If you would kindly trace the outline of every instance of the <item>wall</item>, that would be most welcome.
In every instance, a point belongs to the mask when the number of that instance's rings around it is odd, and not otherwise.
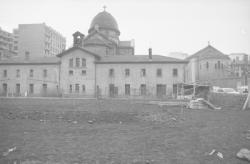
[[[29,92],[29,84],[34,84],[34,94],[30,95],[31,96],[41,96],[42,85],[47,83],[47,88],[48,94],[55,94],[51,92],[53,92],[57,91],[57,87],[59,83],[58,65],[33,65],[29,64],[31,65],[0,65],[0,93],[2,96],[3,92],[3,83],[7,83],[8,87],[8,96],[12,96],[15,95],[16,89],[16,84],[20,82],[21,95],[19,96],[25,96],[25,92]],[[20,77],[16,77],[16,70],[19,69],[20,71]],[[43,77],[43,70],[46,69],[47,71],[47,77]],[[7,72],[7,77],[3,77],[3,73],[6,68]],[[30,77],[30,69],[33,69],[33,77]]]
[[[109,84],[114,84],[118,89],[118,96],[125,96],[125,84],[130,84],[131,91],[131,95],[135,95],[136,96],[140,95],[140,84],[146,84],[148,96],[156,96],[156,84],[166,84],[167,88],[167,96],[172,96],[173,83],[183,82],[184,78],[184,64],[147,64],[97,64],[97,85],[99,86],[102,96],[109,96]],[[173,78],[172,74],[172,69],[178,68],[178,76]],[[158,68],[162,68],[162,77],[157,77],[156,72]],[[109,77],[109,69],[114,68],[114,77]],[[144,77],[141,76],[141,69],[146,68],[146,76]],[[130,69],[130,74],[127,78],[125,75],[125,69]]]
[[[94,65],[95,58],[94,56],[80,50],[75,50],[61,57],[61,66],[60,71],[61,75],[60,79],[61,79],[60,87],[62,91],[65,96],[94,96],[95,94],[95,63]],[[79,68],[75,67],[75,60],[76,58],[80,58],[80,66]],[[81,61],[82,57],[86,59],[86,67],[81,67]],[[80,86],[80,92],[78,93],[75,92],[75,84],[79,84]],[[74,65],[71,69],[69,66],[69,61],[72,57],[74,62]],[[71,93],[69,92],[69,88],[70,84],[73,85],[73,92]],[[81,76],[82,70],[86,70],[86,76]],[[85,85],[86,91],[82,93],[82,85]],[[74,72],[73,75],[69,75],[69,70],[71,70]]]

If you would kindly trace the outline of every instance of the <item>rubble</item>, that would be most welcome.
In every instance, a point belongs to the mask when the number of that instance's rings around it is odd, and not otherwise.
[[[6,156],[10,153],[16,150],[16,147],[15,147],[8,149],[9,150],[5,152],[4,151],[3,156]]]
[[[250,150],[246,149],[247,148],[242,148],[236,155],[239,159],[246,160],[250,162]]]

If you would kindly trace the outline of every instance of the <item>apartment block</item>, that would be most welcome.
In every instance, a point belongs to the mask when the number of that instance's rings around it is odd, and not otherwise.
[[[20,57],[24,57],[27,52],[29,53],[31,57],[51,57],[56,55],[60,53],[65,50],[66,46],[66,39],[60,33],[43,23],[40,24],[19,24],[18,29],[14,30],[15,35],[18,40],[18,54]]]
[[[13,56],[17,55],[17,44],[16,39],[13,34],[6,31],[0,28],[0,56],[1,60],[3,58],[9,58]]]

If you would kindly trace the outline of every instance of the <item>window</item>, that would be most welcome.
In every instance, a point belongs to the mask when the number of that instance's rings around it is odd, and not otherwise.
[[[47,70],[45,68],[43,71],[43,76],[44,78],[47,77]]]
[[[3,75],[3,77],[7,77],[7,70],[4,70]]]
[[[176,77],[178,76],[178,69],[174,68],[172,74],[175,78]]]
[[[71,84],[69,86],[69,93],[72,93],[73,88]]]
[[[114,69],[109,69],[109,76],[112,77],[114,76]]]
[[[73,74],[73,70],[69,70],[69,75],[72,76]]]
[[[142,95],[146,95],[146,84],[141,84],[140,89],[140,94]]]
[[[86,59],[84,58],[82,58],[82,67],[86,67]]]
[[[215,63],[215,69],[217,69],[217,63]]]
[[[127,78],[130,74],[130,70],[129,69],[125,69],[125,75]]]
[[[33,94],[34,92],[34,84],[29,84],[29,94]]]
[[[43,93],[46,93],[47,91],[47,84],[42,84],[42,89]]]
[[[125,95],[130,95],[130,84],[125,84]]]
[[[70,59],[69,60],[69,67],[71,67],[72,69],[73,65],[73,58],[72,58]]]
[[[209,66],[209,63],[207,61],[206,63],[206,67],[208,70]]]
[[[16,94],[19,95],[20,95],[20,84],[18,84],[20,83],[16,84]]]
[[[82,85],[82,93],[85,93],[86,90],[85,85]]]
[[[86,70],[82,70],[82,74],[81,72],[82,76],[86,76]]]
[[[18,68],[16,71],[16,77],[20,77],[20,70]]]
[[[146,76],[146,69],[141,69],[141,76],[144,77]]]
[[[219,70],[220,68],[220,61],[219,60],[217,65]]]
[[[76,67],[80,67],[80,58],[76,58]]]
[[[221,63],[221,69],[223,69],[223,63]]]
[[[157,77],[161,77],[162,75],[162,70],[161,69],[157,69]]]
[[[75,84],[75,92],[78,93],[79,93],[79,84]]]
[[[34,72],[32,68],[30,71],[30,77],[33,77],[33,74]]]

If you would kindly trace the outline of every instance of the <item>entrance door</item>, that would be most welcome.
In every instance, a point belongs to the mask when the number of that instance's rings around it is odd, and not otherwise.
[[[3,95],[6,96],[7,96],[7,84],[5,82],[3,85]]]
[[[166,96],[166,85],[162,84],[157,84],[156,89],[156,93],[157,97],[163,98],[162,97]]]
[[[114,97],[115,95],[115,88],[114,84],[109,84],[109,95],[110,97]]]
[[[20,84],[16,84],[16,96],[20,96]]]

